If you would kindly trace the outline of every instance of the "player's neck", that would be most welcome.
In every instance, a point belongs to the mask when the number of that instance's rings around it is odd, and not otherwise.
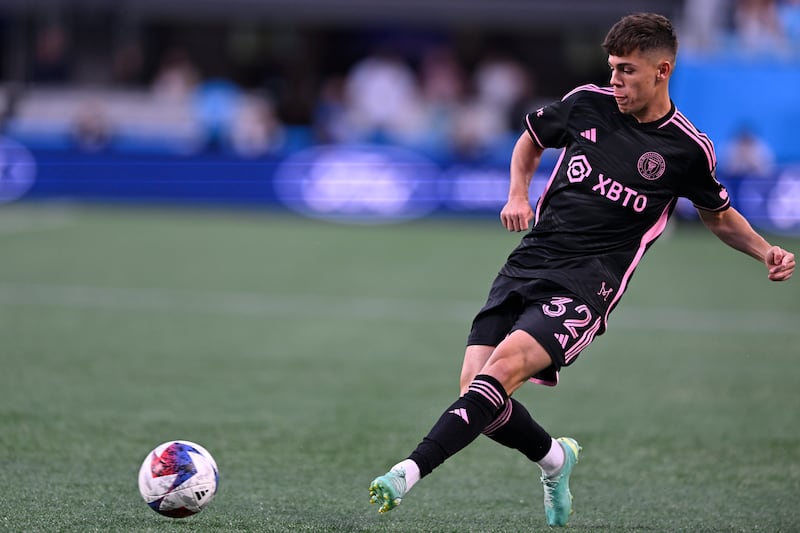
[[[672,107],[672,104],[668,93],[665,93],[656,98],[647,106],[637,113],[633,114],[634,118],[640,123],[648,123],[656,121],[668,114]]]

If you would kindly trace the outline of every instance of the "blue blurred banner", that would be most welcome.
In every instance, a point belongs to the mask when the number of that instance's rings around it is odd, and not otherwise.
[[[291,155],[278,165],[272,179],[277,200],[297,212],[311,217],[356,223],[392,222],[422,217],[438,210],[442,199],[440,170],[434,163],[413,152],[394,147],[364,145],[346,146],[324,146],[306,149]]]
[[[673,99],[680,110],[701,130],[714,139],[718,149],[734,138],[744,128],[750,129],[770,146],[779,161],[784,163],[800,161],[800,145],[797,141],[796,129],[800,119],[800,66],[795,62],[782,60],[778,57],[757,56],[747,60],[735,55],[724,55],[712,61],[703,58],[681,57],[670,84]]]
[[[735,205],[754,226],[766,229],[778,233],[800,236],[800,166],[782,168],[773,178],[765,179],[744,179],[737,183],[736,194],[732,199]]]
[[[306,216],[332,221],[361,224],[390,223],[428,216],[497,216],[507,197],[508,164],[499,162],[481,163],[466,161],[435,162],[411,150],[379,145],[353,145],[319,146],[296,152],[288,156],[247,159],[223,153],[186,156],[117,154],[113,153],[93,154],[74,151],[31,151],[12,141],[4,141],[0,146],[0,201],[65,199],[89,201],[241,206],[288,209]],[[800,167],[783,166],[772,177],[735,180],[719,177],[729,188],[734,205],[758,228],[785,234],[800,235]],[[555,164],[554,150],[548,152],[533,182],[532,199],[540,194]]]

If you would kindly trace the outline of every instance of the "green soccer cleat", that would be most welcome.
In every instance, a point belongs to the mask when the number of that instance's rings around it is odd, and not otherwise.
[[[405,472],[402,468],[390,471],[384,475],[380,476],[373,480],[369,488],[370,498],[370,503],[380,503],[379,513],[384,513],[393,509],[399,505],[406,492],[406,485]]]
[[[572,512],[572,495],[569,488],[569,477],[578,459],[579,453],[582,449],[575,440],[571,438],[562,437],[555,440],[564,448],[565,460],[559,472],[549,477],[542,476],[541,480],[544,488],[544,505],[547,522],[549,526],[565,526]]]

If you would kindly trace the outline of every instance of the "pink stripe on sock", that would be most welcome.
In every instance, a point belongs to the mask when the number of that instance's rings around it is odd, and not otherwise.
[[[512,412],[512,402],[508,401],[492,423],[491,423],[484,429],[482,433],[486,435],[490,435],[496,431],[501,427],[507,423],[511,416]]]
[[[482,395],[496,408],[502,406],[505,401],[504,395],[499,392],[491,383],[476,379],[469,385],[469,390]]]

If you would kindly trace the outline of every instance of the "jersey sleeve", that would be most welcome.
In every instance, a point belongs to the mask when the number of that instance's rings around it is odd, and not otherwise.
[[[689,199],[694,205],[697,208],[709,211],[722,211],[730,208],[730,200],[728,192],[724,185],[716,179],[715,173],[715,169],[709,169],[707,163],[702,161],[695,164],[693,170],[683,184],[682,190],[680,195]]]
[[[527,131],[537,145],[541,148],[563,148],[567,143],[570,137],[567,128],[567,121],[574,101],[575,95],[571,93],[562,100],[551,103],[540,108],[524,117],[524,125]]]

